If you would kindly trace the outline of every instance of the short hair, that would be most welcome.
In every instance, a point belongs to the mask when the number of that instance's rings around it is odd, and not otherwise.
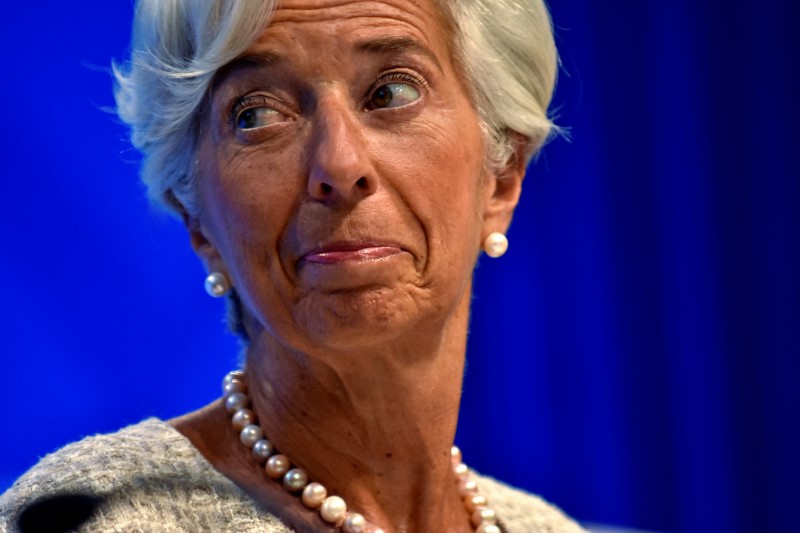
[[[277,0],[139,0],[136,4],[129,61],[113,66],[117,111],[120,118],[130,126],[132,145],[142,153],[141,176],[151,200],[176,214],[198,215],[196,195],[197,151],[203,102],[217,71],[243,53],[264,32]],[[554,126],[547,114],[556,79],[557,57],[550,17],[543,0],[436,0],[438,7],[450,18],[456,58],[461,64],[485,140],[487,162],[494,168],[501,168],[513,154],[515,140],[512,131],[526,138],[526,163],[548,138]]]
[[[142,154],[141,176],[151,201],[175,214],[197,216],[199,212],[196,196],[197,154],[204,101],[217,71],[244,53],[263,32],[275,7],[276,0],[138,0],[135,10],[130,59],[122,65],[113,65],[118,116],[131,127],[131,142]],[[519,147],[519,135],[524,139],[524,155],[526,164],[546,140],[554,127],[547,114],[556,79],[557,57],[550,17],[543,0],[433,0],[444,19],[451,54],[458,65],[475,107],[484,139],[486,164],[495,171],[504,168]],[[241,301],[234,290],[227,297],[227,323],[245,347],[249,341]]]

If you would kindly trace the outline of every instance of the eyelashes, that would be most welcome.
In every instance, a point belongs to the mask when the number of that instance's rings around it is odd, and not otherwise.
[[[413,105],[422,99],[424,94],[430,90],[430,85],[420,74],[406,70],[393,70],[379,76],[370,86],[361,101],[356,104],[362,109],[370,112],[386,110],[399,111],[405,107]],[[227,113],[226,121],[233,130],[247,132],[267,127],[294,119],[299,113],[293,112],[299,105],[288,105],[270,91],[249,93],[235,99]]]
[[[277,108],[282,106],[275,99],[263,94],[248,94],[236,100],[230,110],[228,116],[228,121],[231,126],[237,129],[244,130],[249,130],[267,126],[274,123],[280,122],[286,115]]]
[[[427,82],[421,77],[405,71],[394,71],[379,77],[373,84],[367,94],[364,108],[368,110],[385,109],[403,107],[411,104],[422,97],[422,92],[429,89]]]

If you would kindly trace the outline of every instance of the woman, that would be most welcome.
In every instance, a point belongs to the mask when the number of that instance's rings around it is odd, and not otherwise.
[[[227,296],[231,325],[243,338],[244,370],[225,377],[222,400],[168,423],[152,419],[114,434],[89,438],[47,456],[0,499],[3,526],[30,530],[50,526],[88,530],[409,531],[423,532],[580,531],[579,527],[543,501],[468,471],[453,446],[461,389],[473,268],[482,248],[491,257],[501,256],[527,163],[552,127],[546,116],[555,76],[556,60],[548,14],[541,0],[522,6],[515,0],[278,1],[142,0],[137,7],[130,64],[117,70],[119,114],[132,127],[134,144],[144,153],[142,174],[152,196],[184,220],[193,248],[210,273],[205,285],[212,296]]]

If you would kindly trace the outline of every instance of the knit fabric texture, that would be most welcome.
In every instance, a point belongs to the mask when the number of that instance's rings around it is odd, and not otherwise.
[[[158,419],[149,419],[111,434],[92,436],[67,446],[45,457],[11,486],[0,498],[0,533],[16,531],[20,514],[32,504],[59,497],[90,496],[99,502],[78,530],[82,532],[167,532],[222,531],[272,533],[290,533],[290,529],[274,516],[266,512],[235,484],[216,470],[185,437],[168,424]],[[559,510],[538,497],[512,488],[488,477],[477,476],[479,487],[497,513],[508,533],[577,533],[585,531]]]

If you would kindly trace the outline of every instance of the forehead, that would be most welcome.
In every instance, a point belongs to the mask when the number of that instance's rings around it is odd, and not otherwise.
[[[444,60],[449,50],[449,40],[444,15],[435,0],[280,0],[268,26],[262,34],[244,54],[248,55],[272,51],[283,52],[310,45],[322,44],[322,50],[334,54],[356,44],[371,41],[403,42],[420,45]]]

